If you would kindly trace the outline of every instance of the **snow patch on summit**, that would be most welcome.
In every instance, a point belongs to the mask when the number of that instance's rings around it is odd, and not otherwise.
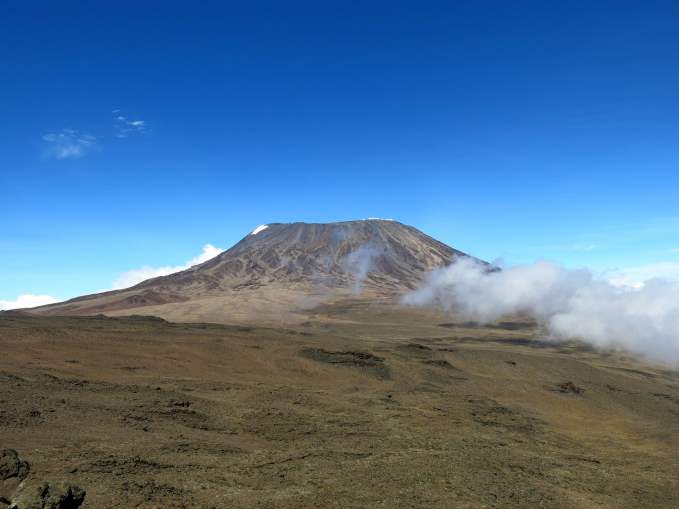
[[[268,228],[268,225],[264,224],[265,225],[261,225],[254,229],[251,233],[251,235],[255,235]]]

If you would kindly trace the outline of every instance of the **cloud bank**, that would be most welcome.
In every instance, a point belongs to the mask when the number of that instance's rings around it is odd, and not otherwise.
[[[181,271],[202,263],[222,253],[224,250],[209,244],[203,246],[201,254],[193,258],[182,265],[178,266],[168,266],[156,267],[146,266],[125,272],[118,277],[113,285],[113,290],[117,290],[127,288],[135,285],[145,280],[156,277],[167,275]]]
[[[538,262],[531,265],[517,266],[494,272],[471,259],[461,259],[449,266],[432,272],[421,288],[406,295],[402,302],[412,305],[435,307],[458,314],[466,319],[487,323],[507,315],[522,313],[532,316],[547,329],[553,339],[580,339],[600,348],[625,349],[655,360],[679,364],[679,283],[660,279],[647,280],[641,287],[618,286],[596,277],[586,269],[570,270],[549,262]]]
[[[0,310],[7,310],[25,308],[29,308],[61,302],[61,299],[46,295],[23,294],[19,296],[14,300],[0,300]]]

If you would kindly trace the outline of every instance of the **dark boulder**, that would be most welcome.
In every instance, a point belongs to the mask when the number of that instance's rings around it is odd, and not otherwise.
[[[81,506],[85,498],[86,492],[75,485],[64,483],[44,483],[22,483],[11,501],[10,509],[76,509]]]
[[[0,481],[2,481],[15,477],[22,480],[27,476],[30,470],[29,463],[20,459],[16,450],[12,449],[0,449]]]

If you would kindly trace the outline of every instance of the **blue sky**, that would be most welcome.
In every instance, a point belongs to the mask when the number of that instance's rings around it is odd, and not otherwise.
[[[65,298],[113,287],[124,272],[143,267],[179,267],[198,256],[206,243],[226,249],[258,225],[269,222],[345,220],[375,216],[399,219],[476,256],[518,264],[544,258],[575,266],[679,275],[679,6],[677,2],[314,2],[9,2],[3,3],[0,19],[0,149],[0,302],[26,293]]]

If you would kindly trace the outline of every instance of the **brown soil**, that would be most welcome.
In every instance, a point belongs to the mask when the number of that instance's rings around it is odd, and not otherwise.
[[[484,327],[375,303],[345,302],[317,308],[300,328],[171,323],[149,318],[3,316],[0,325],[0,449],[15,449],[30,465],[27,481],[75,484],[87,492],[84,508],[299,508],[310,507],[600,508],[664,508],[679,507],[679,374],[612,354],[603,355],[574,343],[556,345],[542,340],[533,326],[502,324]],[[9,484],[0,497],[11,497]]]

